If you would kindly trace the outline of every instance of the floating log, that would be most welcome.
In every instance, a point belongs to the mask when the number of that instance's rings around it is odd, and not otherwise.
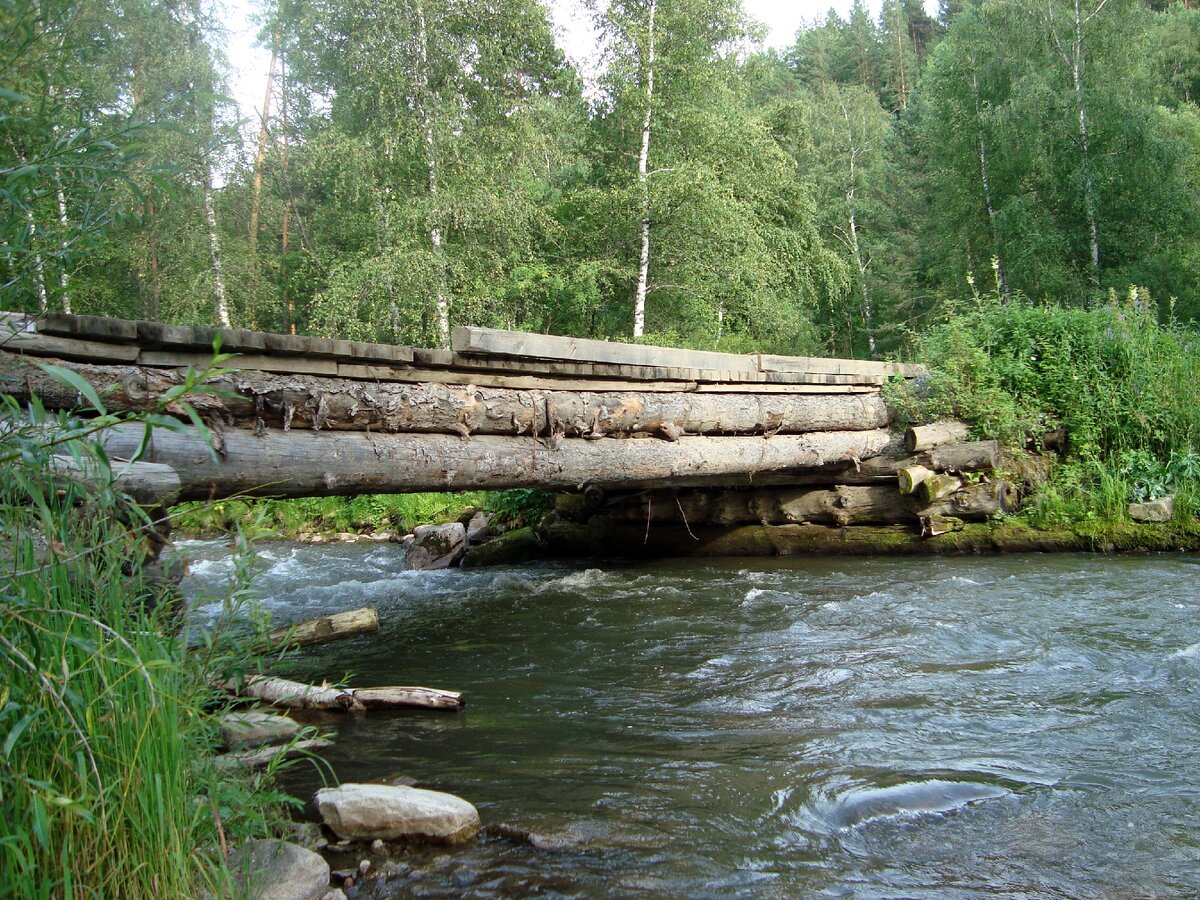
[[[906,431],[904,444],[907,452],[912,453],[931,449],[940,445],[965,441],[969,433],[969,426],[964,422],[953,420],[942,420],[929,425],[910,428]]]
[[[265,768],[278,758],[287,757],[303,752],[326,748],[333,744],[330,740],[323,738],[311,738],[285,744],[265,746],[249,750],[240,750],[228,752],[215,758],[216,766],[224,768],[231,768],[235,767],[255,769]]]
[[[272,630],[267,637],[268,645],[273,649],[318,645],[346,638],[377,632],[380,626],[380,620],[376,609],[372,607],[363,607],[317,617],[291,625]]]
[[[298,709],[361,711],[368,709],[420,708],[443,710],[457,710],[466,706],[461,693],[421,687],[394,686],[353,689],[331,687],[326,684],[315,686],[276,677],[256,676],[243,682],[227,681],[220,684],[223,689],[244,697],[261,700],[280,707]]]
[[[211,392],[197,393],[188,400],[201,413],[240,427],[459,434],[616,435],[677,429],[682,434],[716,434],[791,433],[874,429],[886,426],[889,414],[879,394],[757,394],[733,396],[716,393],[653,392],[528,391],[465,385],[422,383],[374,383],[316,375],[279,375],[247,369],[210,380]],[[159,404],[164,393],[182,383],[182,374],[174,370],[129,366],[103,366],[52,360],[89,381],[112,411],[146,410]],[[24,402],[36,394],[49,409],[73,409],[81,402],[76,392],[20,356],[0,351],[0,390]]]
[[[887,432],[879,430],[756,437],[683,437],[673,443],[661,440],[571,439],[541,441],[526,437],[474,436],[466,440],[444,435],[382,435],[342,432],[270,432],[258,437],[245,430],[227,429],[220,436],[221,457],[215,458],[197,429],[189,428],[179,431],[159,431],[153,437],[145,458],[173,466],[181,480],[180,499],[218,498],[239,494],[282,497],[528,487],[572,490],[590,484],[637,489],[719,482],[750,485],[757,473],[798,473],[834,462],[870,458],[888,444]],[[136,453],[144,433],[141,427],[117,426],[100,437],[111,458],[123,458]]]

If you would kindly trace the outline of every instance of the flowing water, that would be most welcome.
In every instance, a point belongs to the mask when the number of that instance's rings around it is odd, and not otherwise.
[[[374,896],[921,897],[1147,897],[1200,895],[1200,592],[1200,559],[1189,556],[1121,557],[1046,555],[961,558],[674,561],[593,567],[544,566],[430,573],[405,573],[397,546],[266,544],[258,587],[278,622],[371,603],[381,611],[382,633],[304,652],[298,675],[314,679],[351,674],[357,684],[421,684],[465,691],[469,705],[462,713],[397,712],[336,719],[337,742],[326,756],[340,780],[370,780],[400,772],[474,802],[484,821],[531,832],[533,845],[494,833],[462,848],[410,851],[413,872]],[[221,544],[190,541],[196,592],[218,587],[231,568]],[[319,775],[303,766],[287,777],[291,790],[309,793],[321,784]],[[212,605],[197,609],[198,624],[216,614]]]

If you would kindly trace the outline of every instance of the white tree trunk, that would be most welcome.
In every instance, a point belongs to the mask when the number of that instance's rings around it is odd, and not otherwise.
[[[644,336],[645,324],[645,307],[648,288],[648,275],[650,255],[650,200],[648,163],[651,138],[652,108],[654,87],[655,47],[655,27],[656,0],[650,0],[648,8],[648,22],[645,71],[645,105],[638,163],[638,180],[641,198],[641,247],[635,299],[633,338]]]
[[[70,296],[69,292],[70,276],[65,260],[65,253],[68,248],[66,237],[69,227],[69,221],[67,210],[65,194],[61,180],[56,173],[55,178],[56,194],[59,222],[63,232],[63,241],[62,246],[64,253],[64,259],[60,265],[59,275],[62,309],[64,313],[71,314]]]
[[[869,352],[873,358],[876,353],[876,345],[873,327],[873,313],[867,280],[868,263],[863,256],[859,239],[856,213],[857,167],[857,156],[860,150],[856,144],[849,111],[843,100],[841,107],[847,130],[849,168],[848,187],[845,195],[847,203],[848,217],[848,227],[847,236],[858,273],[864,328],[867,337]]]
[[[216,303],[216,313],[218,324],[222,327],[231,327],[231,323],[223,279],[220,249],[215,211],[213,200],[211,171],[206,160],[204,164],[203,182],[202,186],[205,218],[208,231],[211,262],[213,274],[213,284]]]
[[[249,246],[252,266],[257,247],[265,157],[270,134],[269,127],[270,108],[273,92],[275,74],[281,41],[281,35],[277,32],[274,37],[272,53],[270,60],[263,105],[254,167],[253,190],[249,221]]]
[[[33,253],[35,285],[39,304],[39,312],[45,314],[48,310],[48,297],[44,277],[44,261],[35,248],[36,227],[32,209],[26,206],[26,218],[28,226],[29,240],[29,246]]]
[[[1091,261],[1094,281],[1098,282],[1101,262],[1100,256],[1099,231],[1095,185],[1091,165],[1087,110],[1083,77],[1085,61],[1084,38],[1084,23],[1080,0],[1075,0],[1075,29],[1072,64],[1072,78],[1077,101],[1080,142],[1083,164],[1085,203],[1085,209],[1088,222]]]
[[[1009,300],[1011,296],[1002,255],[990,182],[990,175],[980,100],[977,74],[972,71],[972,86],[976,117],[981,183],[992,240],[994,262],[998,287],[1004,299]]]
[[[427,179],[427,189],[431,209],[430,242],[437,269],[435,289],[435,303],[437,320],[438,346],[443,349],[450,349],[450,330],[444,254],[444,239],[438,195],[439,190],[438,167],[434,129],[433,116],[430,106],[428,38],[422,2],[417,2],[414,7],[417,21],[418,55],[419,114],[422,123]]]

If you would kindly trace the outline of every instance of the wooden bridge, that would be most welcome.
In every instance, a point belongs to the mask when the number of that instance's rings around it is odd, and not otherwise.
[[[456,328],[451,351],[84,316],[0,314],[0,390],[25,401],[36,393],[48,409],[77,408],[82,397],[32,363],[35,358],[69,367],[94,387],[111,412],[165,408],[183,423],[176,429],[160,429],[125,478],[146,499],[193,499],[239,495],[308,496],[535,487],[555,490],[720,487],[829,483],[882,453],[890,442],[881,387],[890,376],[917,377],[922,367],[870,361],[706,352],[472,328]],[[190,368],[206,369],[218,342],[221,352],[238,354],[190,401],[211,434],[211,452],[204,432],[166,399]],[[119,425],[104,437],[111,458],[129,461],[141,448],[143,428]]]

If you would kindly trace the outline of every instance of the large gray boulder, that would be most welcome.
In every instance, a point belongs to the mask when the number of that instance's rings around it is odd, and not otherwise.
[[[231,748],[236,748],[278,743],[290,740],[299,732],[302,726],[295,721],[287,717],[259,711],[247,711],[227,714],[220,721],[220,733],[224,745]]]
[[[432,525],[418,526],[413,533],[413,541],[408,545],[406,555],[406,567],[411,570],[430,570],[447,568],[455,564],[462,558],[466,548],[466,530],[461,523],[456,522],[443,525]]]
[[[292,843],[276,840],[253,840],[240,845],[229,854],[228,866],[235,884],[250,900],[322,900],[330,888],[330,869],[328,864],[319,854]]]
[[[1162,523],[1169,522],[1173,516],[1174,510],[1174,496],[1167,496],[1156,500],[1140,503],[1131,503],[1128,509],[1131,519],[1136,522],[1149,523]]]
[[[336,788],[320,789],[316,795],[316,804],[325,823],[341,838],[352,840],[421,840],[452,844],[463,842],[473,837],[480,828],[479,813],[472,804],[456,796],[441,792],[409,787],[348,783]]]

